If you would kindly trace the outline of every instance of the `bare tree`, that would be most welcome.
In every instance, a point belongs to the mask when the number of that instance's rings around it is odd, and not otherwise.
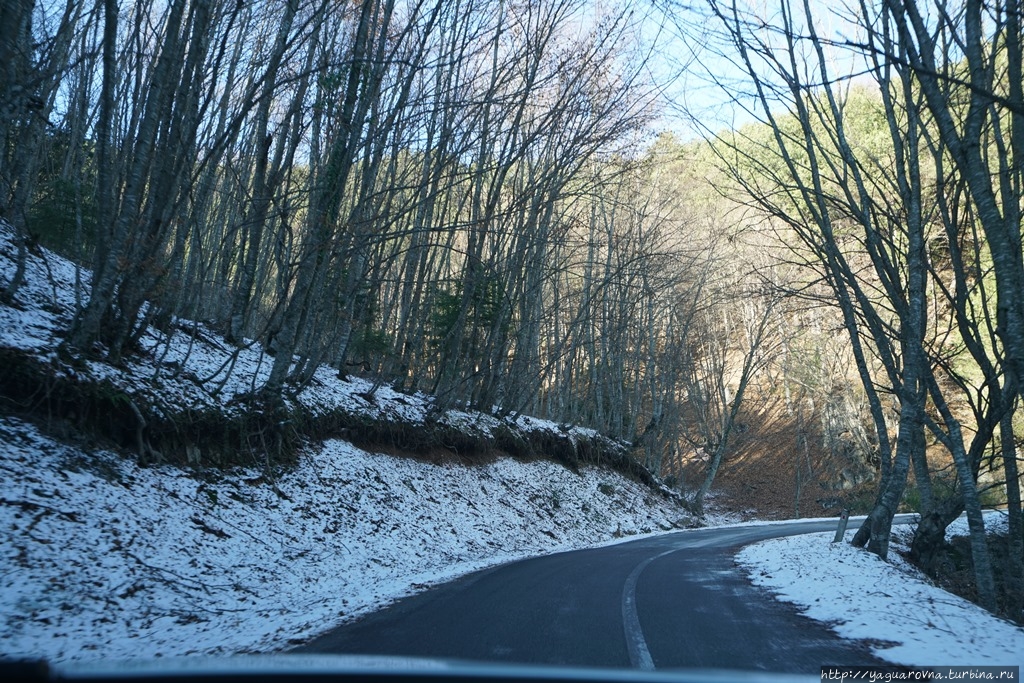
[[[957,271],[954,290],[944,285],[928,247],[935,238],[934,226],[944,226],[947,240],[959,244],[963,221],[929,200],[943,191],[936,184],[947,154],[958,160],[964,156],[951,144],[915,60],[912,36],[899,38],[903,20],[888,2],[877,8],[862,4],[856,20],[864,40],[841,45],[863,61],[878,87],[878,110],[889,133],[880,150],[870,150],[851,136],[853,100],[825,52],[837,43],[819,34],[818,19],[809,3],[785,3],[770,21],[739,5],[709,5],[754,87],[755,101],[770,134],[770,143],[758,146],[737,137],[718,141],[736,179],[761,210],[786,224],[800,239],[824,281],[833,289],[871,406],[881,451],[882,479],[876,504],[853,541],[886,556],[890,525],[912,469],[928,516],[946,503],[933,497],[925,451],[925,428],[943,446],[955,465],[960,499],[970,521],[975,573],[981,604],[994,610],[995,590],[977,489],[979,454],[986,449],[1006,402],[997,383],[1001,358],[992,356],[987,310],[969,309],[965,303],[973,276],[960,258],[947,261],[945,267]],[[950,349],[942,341],[954,329],[966,342],[970,360],[985,371],[986,382],[979,387],[951,384]],[[879,388],[898,398],[899,418],[895,448],[890,454]],[[968,441],[953,404],[968,400],[970,391],[977,391],[976,430]],[[930,318],[928,291],[937,291],[956,315]],[[972,129],[968,112],[964,131],[976,145],[984,129]],[[919,526],[918,541],[941,533],[945,523],[938,530]],[[1000,303],[998,330],[1013,316]],[[866,350],[873,354],[877,369],[869,365]],[[1018,207],[1019,195],[1003,194]],[[967,172],[963,182],[974,188]]]

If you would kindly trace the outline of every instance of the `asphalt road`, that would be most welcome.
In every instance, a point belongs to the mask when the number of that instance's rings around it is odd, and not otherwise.
[[[477,572],[409,598],[325,634],[296,650],[301,652],[378,654],[500,662],[596,667],[627,667],[637,669],[713,668],[818,674],[822,665],[881,665],[862,643],[840,639],[824,626],[797,613],[795,609],[751,584],[734,564],[733,553],[742,545],[772,537],[835,529],[835,521],[683,531],[601,548],[574,551],[525,560]]]

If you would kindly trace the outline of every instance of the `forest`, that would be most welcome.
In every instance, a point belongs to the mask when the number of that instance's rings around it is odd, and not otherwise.
[[[81,265],[77,309],[59,353],[120,363],[136,352],[143,332],[200,320],[240,350],[261,344],[272,367],[266,383],[251,388],[252,407],[271,407],[308,384],[323,364],[399,391],[431,394],[437,411],[455,407],[583,425],[630,444],[632,457],[685,493],[698,512],[741,442],[786,438],[758,461],[792,479],[794,516],[811,490],[869,514],[853,543],[886,558],[894,513],[919,511],[911,558],[930,573],[948,558],[944,528],[964,512],[970,522],[969,567],[978,604],[1018,621],[1024,617],[1024,548],[1017,439],[1024,386],[1024,201],[1024,14],[1019,0],[877,0],[830,8],[805,0],[781,0],[767,8],[740,0],[597,2],[582,0],[10,0],[0,4],[0,217],[15,229],[19,263],[41,244]],[[734,113],[732,126],[700,109],[697,82]],[[1010,534],[987,536],[982,508],[1005,505]],[[16,307],[24,272],[0,282],[0,302]],[[674,116],[694,135],[665,124]]]

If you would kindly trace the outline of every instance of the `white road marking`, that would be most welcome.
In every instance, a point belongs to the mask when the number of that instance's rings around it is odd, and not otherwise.
[[[654,670],[655,666],[641,628],[636,605],[636,587],[639,576],[648,565],[655,560],[677,551],[683,548],[673,548],[645,560],[636,566],[625,581],[622,596],[622,606],[623,624],[628,652],[631,664],[635,668],[643,670]]]
[[[783,520],[769,524],[728,527],[721,529],[722,533],[710,533],[705,537],[678,538],[682,543],[671,549],[648,558],[637,565],[628,576],[624,584],[622,598],[622,613],[624,633],[631,665],[635,668],[643,670],[655,670],[655,666],[640,624],[636,603],[636,588],[639,577],[649,564],[655,560],[682,549],[722,545],[744,545],[768,538],[760,532],[762,526],[798,526],[812,522],[820,523],[835,521],[830,518],[819,520]],[[916,522],[916,515],[910,514],[895,515],[894,523],[903,524]],[[849,521],[859,521],[865,517],[851,517]],[[795,533],[812,533],[814,529]],[[705,530],[711,532],[714,528],[710,527]]]

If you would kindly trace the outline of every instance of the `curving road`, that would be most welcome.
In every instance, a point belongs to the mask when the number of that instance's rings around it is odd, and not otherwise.
[[[803,616],[749,583],[732,559],[737,547],[768,538],[835,529],[835,520],[683,531],[611,546],[549,555],[483,570],[409,598],[325,634],[298,649],[303,652],[380,654],[538,664],[646,669],[715,668],[818,674],[822,665],[881,665],[863,644],[838,638],[826,627]]]

